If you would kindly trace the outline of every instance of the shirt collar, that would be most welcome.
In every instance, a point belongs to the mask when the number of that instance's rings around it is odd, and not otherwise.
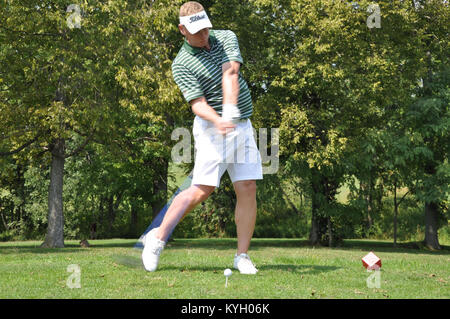
[[[185,38],[184,41],[183,48],[189,53],[193,55],[194,55],[204,50],[202,48],[194,47],[189,44]],[[217,39],[215,35],[213,30],[209,30],[209,41],[211,48],[217,41]]]

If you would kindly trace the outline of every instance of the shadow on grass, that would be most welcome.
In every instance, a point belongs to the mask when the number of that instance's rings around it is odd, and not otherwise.
[[[304,275],[316,275],[325,272],[334,271],[341,268],[340,267],[330,266],[305,265],[285,264],[277,264],[275,265],[265,265],[257,266],[258,270],[259,270],[258,275],[263,275],[267,271],[272,271],[285,272],[296,273]],[[157,271],[172,271],[174,270],[182,272],[196,271],[209,272],[217,273],[222,274],[222,269],[226,268],[226,265],[220,264],[213,266],[191,266],[185,267],[182,265],[178,266],[168,265],[161,264]],[[141,267],[143,268],[142,263],[138,266],[137,262],[128,267],[138,268]],[[233,270],[234,273],[239,273],[238,270]]]
[[[113,262],[125,266],[129,268],[142,268],[144,271],[144,267],[141,258],[136,256],[118,255],[111,256]]]
[[[201,239],[175,239],[173,242],[169,242],[169,246],[172,249],[198,248],[203,249],[212,249],[223,250],[236,249],[237,240],[233,238],[203,238]],[[267,247],[291,247],[295,248],[308,246],[308,241],[301,239],[275,239],[268,239],[254,238],[251,243],[251,250],[256,250],[263,249]]]
[[[308,240],[302,239],[287,239],[279,238],[268,239],[254,238],[251,243],[251,250],[258,250],[270,247],[281,248],[306,248],[327,249],[334,249],[355,250],[368,251],[375,250],[379,252],[405,253],[439,255],[446,255],[450,254],[450,246],[441,245],[442,249],[438,251],[432,251],[419,242],[403,243],[397,244],[397,247],[393,247],[393,243],[389,242],[366,240],[346,240],[340,245],[336,247],[314,246],[310,244]],[[229,238],[223,239],[212,238],[210,239],[177,239],[170,245],[171,249],[197,248],[210,249],[216,249],[223,250],[236,248],[237,240]]]
[[[0,246],[0,255],[3,254],[26,253],[42,254],[63,253],[72,253],[88,249],[90,248],[83,248],[79,245],[75,245],[71,244],[67,245],[63,248],[43,248],[38,245],[25,245],[21,244],[16,246],[10,245],[12,246]]]
[[[339,246],[330,248],[310,245],[308,241],[304,239],[294,239],[274,238],[270,239],[254,238],[251,244],[251,250],[261,250],[269,247],[284,248],[303,248],[332,249],[355,250],[400,253],[425,254],[436,255],[450,255],[450,246],[442,246],[442,249],[438,251],[432,251],[419,242],[401,243],[394,247],[392,242],[368,240],[346,240]],[[69,243],[63,248],[50,249],[48,248],[40,248],[38,244],[16,243],[12,242],[5,245],[0,245],[0,254],[17,253],[34,253],[38,254],[59,253],[72,253],[91,249],[114,248],[133,248],[138,240],[120,239],[113,240],[95,240],[91,241],[91,247],[87,248],[83,248],[78,244]],[[182,250],[188,248],[192,248],[212,250],[228,250],[236,248],[237,240],[234,238],[212,238],[190,239],[179,239],[177,238],[167,244],[168,248],[175,250]]]
[[[441,245],[442,250],[432,250],[426,247],[423,242],[418,242],[398,243],[395,248],[392,242],[385,242],[366,240],[345,240],[341,246],[336,248],[352,250],[359,250],[368,251],[375,250],[379,252],[405,253],[418,254],[443,255],[450,255],[450,246]]]
[[[325,272],[334,271],[341,268],[341,267],[332,266],[310,265],[283,264],[279,264],[275,265],[262,265],[257,268],[261,271],[268,270],[284,271],[287,272],[292,272],[302,274],[309,274],[313,275]]]
[[[334,271],[341,268],[335,266],[313,265],[301,265],[289,263],[279,263],[275,264],[269,264],[257,266],[260,272],[271,271],[275,271],[288,272],[302,274],[313,275],[325,272]],[[183,265],[181,264],[177,266],[171,265],[165,265],[162,262],[159,266],[158,271],[174,271],[172,270],[183,272],[196,271],[220,273],[228,265],[221,264],[210,266]],[[113,262],[125,266],[129,268],[140,269],[144,270],[143,264],[140,256],[120,255],[113,255],[111,258]]]
[[[77,243],[65,243],[64,248],[44,248],[40,247],[40,243],[32,243],[28,244],[23,242],[8,242],[0,243],[0,254],[17,253],[32,253],[39,254],[62,253],[69,253],[80,252],[85,251],[90,249],[113,248],[133,248],[136,242],[134,241],[117,239],[113,241],[107,239],[105,240],[95,240],[90,242],[92,246],[88,247],[82,247]]]

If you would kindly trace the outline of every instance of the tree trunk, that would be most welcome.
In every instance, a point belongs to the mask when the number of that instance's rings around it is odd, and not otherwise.
[[[153,202],[152,206],[152,210],[153,218],[155,218],[163,207],[167,204],[167,181],[169,161],[164,158],[160,158],[159,164],[160,170],[158,170],[159,174],[153,183],[153,187],[155,196],[155,200]]]
[[[107,229],[107,227],[105,221],[107,219],[105,215],[105,211],[104,204],[105,200],[103,195],[100,195],[99,197],[99,201],[98,212],[99,210],[98,218],[98,222],[97,235],[98,233],[100,238],[103,237]]]
[[[438,205],[435,203],[429,202],[431,203],[425,203],[425,245],[429,248],[435,250],[440,250],[441,248],[438,238]]]
[[[312,201],[312,216],[309,240],[312,245],[327,245],[331,246],[334,244],[336,237],[333,231],[333,224],[330,217],[324,211],[328,204],[332,202],[336,193],[337,187],[327,177],[322,175],[319,171],[313,169],[312,176],[311,185],[313,193],[311,197]]]
[[[63,205],[63,185],[64,165],[65,159],[64,155],[65,151],[65,139],[57,139],[54,144],[51,150],[52,158],[50,174],[50,181],[48,199],[48,220],[47,233],[44,241],[40,247],[56,248],[60,248],[64,247],[64,228]]]
[[[360,186],[360,195],[365,204],[365,212],[366,216],[364,237],[367,237],[369,233],[370,228],[371,228],[373,223],[371,215],[372,214],[373,206],[373,197],[372,195],[373,191],[373,187],[372,183],[371,178],[369,178],[367,183],[362,180],[361,179]]]
[[[434,250],[440,250],[441,248],[438,238],[439,211],[439,207],[438,203],[430,201],[431,202],[425,202],[425,238],[424,242],[427,247]],[[437,171],[435,162],[428,162],[425,167],[425,173],[429,175],[435,176]]]
[[[380,180],[380,183],[377,189],[376,195],[376,199],[377,205],[376,210],[379,212],[381,212],[383,208],[383,201],[384,187],[383,182],[384,181]]]
[[[24,224],[26,222],[25,218],[26,214],[24,216],[25,203],[26,199],[25,190],[25,184],[24,171],[23,166],[19,164],[17,167],[16,173],[17,173],[16,177],[17,177],[16,183],[17,187],[17,195],[19,196],[20,200],[20,201],[17,207],[18,211],[18,216],[20,223]]]
[[[134,238],[138,236],[137,232],[138,226],[138,216],[137,209],[134,207],[136,206],[132,204],[131,207],[131,211],[130,230],[130,234],[129,234],[131,238]]]
[[[398,246],[397,245],[397,228],[398,216],[398,212],[397,193],[397,184],[395,181],[394,186],[394,222],[393,220],[394,227],[394,231],[393,235],[394,239],[394,247]]]
[[[114,196],[113,194],[109,196],[107,201],[108,211],[108,235],[110,236],[112,233],[113,224],[115,219],[115,214],[114,207],[113,202],[114,204]]]
[[[9,229],[8,223],[7,223],[5,218],[2,211],[1,213],[0,211],[0,215],[2,219],[3,225],[6,231],[10,230]]]
[[[372,177],[370,177],[368,185],[367,204],[367,229],[368,233],[373,224],[372,218],[373,206],[373,193],[374,187],[372,179]]]
[[[312,199],[312,209],[311,228],[309,238],[309,240],[312,245],[316,245],[319,244],[320,240],[319,232],[318,211],[318,205],[315,194],[313,194]]]
[[[334,242],[333,240],[332,225],[331,218],[329,215],[327,219],[328,236],[328,246],[331,247],[332,247]]]
[[[303,193],[301,192],[299,193],[300,199],[300,209],[304,208],[303,207]]]
[[[332,246],[333,242],[333,237],[329,235],[332,230],[331,220],[323,215],[320,205],[316,199],[313,198],[317,196],[313,196],[312,202],[312,214],[311,227],[309,239],[310,244],[315,245],[328,245]]]
[[[311,188],[312,192],[311,201],[312,216],[311,217],[311,228],[310,232],[309,237],[310,244],[315,245],[319,245],[321,240],[320,221],[319,213],[320,207],[320,200],[319,195],[320,197],[321,189],[319,179],[319,173],[313,168],[311,176]]]
[[[119,192],[119,193],[114,195],[114,194],[110,195],[107,200],[108,210],[108,235],[111,235],[113,232],[113,227],[115,220],[117,216],[117,212],[122,199],[123,193],[125,192]]]

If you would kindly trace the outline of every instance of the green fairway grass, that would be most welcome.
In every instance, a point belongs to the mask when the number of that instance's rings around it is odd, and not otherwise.
[[[0,298],[219,298],[273,298],[277,299],[324,298],[450,298],[450,247],[444,246],[442,251],[433,252],[412,244],[403,244],[394,249],[390,242],[363,240],[347,240],[341,248],[310,247],[303,239],[253,239],[250,254],[259,271],[256,276],[242,275],[233,270],[226,289],[223,271],[227,268],[231,268],[236,245],[236,239],[176,239],[168,245],[161,257],[159,269],[153,273],[146,272],[142,266],[140,250],[134,248],[135,240],[114,239],[110,240],[92,240],[89,248],[81,248],[77,241],[67,241],[64,249],[39,249],[40,242],[12,242],[0,243]],[[369,288],[366,281],[369,276],[375,276],[362,267],[361,257],[373,250],[382,260],[382,268],[379,277],[380,288]],[[68,277],[74,275],[66,270],[71,263],[80,266],[80,288],[68,288],[67,283]]]

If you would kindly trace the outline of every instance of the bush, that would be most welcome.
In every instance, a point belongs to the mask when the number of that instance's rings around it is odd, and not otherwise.
[[[257,216],[254,234],[254,238],[297,238],[307,236],[309,229],[309,208],[301,210],[302,217],[295,213],[287,204],[283,198],[283,194],[280,189],[274,181],[275,176],[265,175],[263,181],[257,181]],[[236,230],[234,214],[236,201],[234,189],[228,174],[225,174],[222,179],[220,187],[201,205],[197,207],[178,225],[173,234],[174,237],[186,238],[205,237],[236,237]]]
[[[0,234],[0,242],[3,242],[10,241],[14,240],[14,234],[13,232],[8,230],[9,231],[5,231],[1,233]]]
[[[407,197],[400,205],[398,209],[397,226],[397,240],[401,241],[414,240],[412,241],[423,240],[424,228],[424,207],[423,203],[419,203],[412,197]],[[393,197],[387,197],[383,199],[382,210],[378,213],[373,214],[373,225],[370,230],[370,237],[376,239],[393,239],[394,225],[394,210]]]
[[[206,201],[196,207],[176,228],[174,232],[174,237],[190,238],[201,237],[224,237],[233,236],[234,220],[235,196],[232,184],[227,173],[222,178],[220,187],[215,190]]]

